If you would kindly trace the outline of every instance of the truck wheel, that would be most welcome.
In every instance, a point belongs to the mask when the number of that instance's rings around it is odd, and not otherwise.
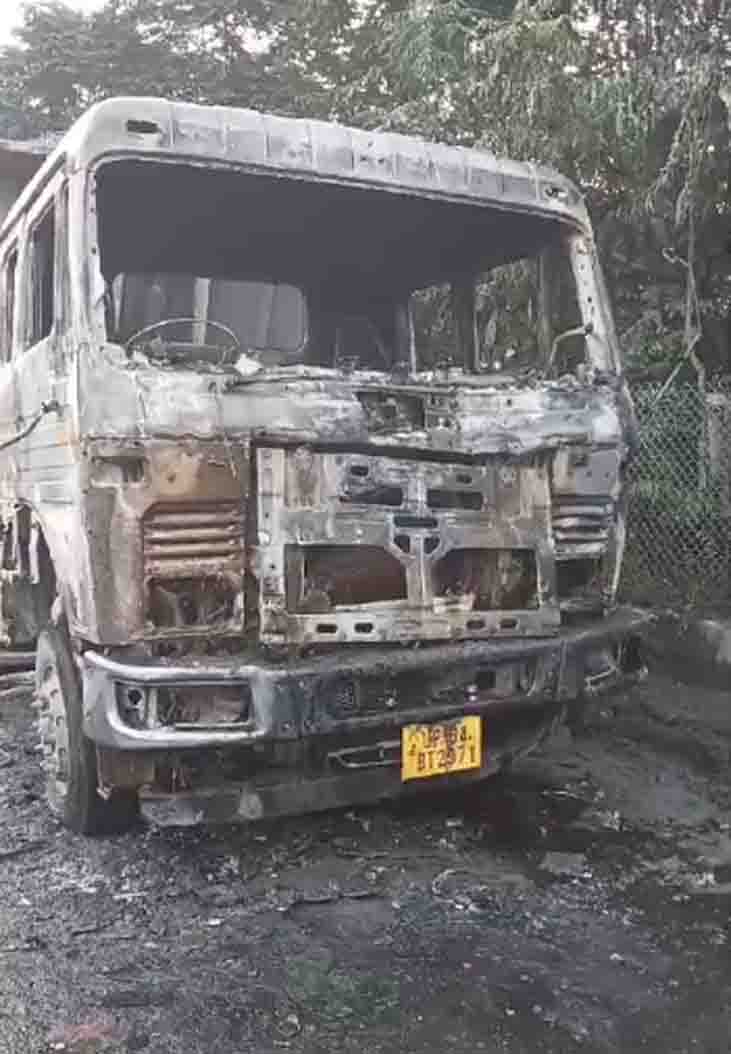
[[[128,793],[112,794],[109,799],[102,798],[97,791],[96,751],[93,744],[82,732],[82,693],[67,634],[62,628],[47,627],[39,634],[36,653],[36,706],[38,711],[47,799],[52,812],[71,830],[87,835],[115,833],[127,829],[135,822],[138,812],[136,796]]]

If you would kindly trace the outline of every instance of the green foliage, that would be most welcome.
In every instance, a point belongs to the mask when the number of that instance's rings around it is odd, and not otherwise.
[[[418,364],[424,369],[428,369],[457,364],[455,360],[455,349],[457,345],[457,326],[453,311],[451,289],[449,284],[420,289],[414,296],[412,302],[414,325],[415,346]]]
[[[30,139],[34,133],[33,125],[25,113],[15,107],[6,105],[0,105],[0,138],[15,139]]]
[[[478,328],[484,353],[497,365],[505,363],[510,370],[523,370],[537,366],[539,353],[536,322],[538,281],[537,264],[533,259],[525,259],[497,266],[482,278],[477,291],[477,308]],[[489,340],[484,339],[485,332],[490,332]]]
[[[599,234],[623,330],[636,324],[645,314],[644,294],[651,288],[655,294],[656,339],[637,358],[638,364],[673,362],[686,324],[684,302],[688,260],[693,269],[701,301],[704,339],[698,350],[712,371],[731,368],[731,352],[721,327],[712,324],[721,303],[726,317],[731,263],[728,248],[731,226],[728,179],[730,162],[728,113],[721,95],[722,79],[729,74],[729,20],[724,5],[652,2],[642,6],[611,0],[568,10],[554,3],[517,4],[509,17],[474,9],[460,0],[412,4],[386,27],[380,47],[394,84],[399,87],[399,104],[383,115],[385,125],[458,142],[476,142],[504,155],[550,163],[574,178],[584,191]]]

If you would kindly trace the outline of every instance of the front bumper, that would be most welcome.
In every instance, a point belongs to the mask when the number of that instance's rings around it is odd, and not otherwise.
[[[623,606],[601,620],[562,630],[554,637],[461,642],[413,648],[365,648],[357,646],[311,659],[277,663],[237,661],[236,657],[209,662],[194,660],[169,665],[157,660],[126,662],[89,651],[83,655],[84,701],[84,733],[99,746],[122,751],[165,752],[241,746],[380,731],[469,713],[485,715],[513,704],[525,708],[567,704],[591,691],[614,686],[629,672],[625,644],[637,636],[648,620],[648,614]],[[224,724],[145,727],[132,727],[123,717],[118,704],[118,686],[134,686],[143,691],[162,688],[210,688],[240,685],[248,707],[247,720]],[[505,682],[501,672],[515,672],[513,691],[500,693],[494,686]]]

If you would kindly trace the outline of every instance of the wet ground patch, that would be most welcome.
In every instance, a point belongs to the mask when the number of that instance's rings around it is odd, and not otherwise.
[[[729,993],[727,931],[731,851],[725,808],[727,789],[717,767],[704,768],[703,753],[665,751],[667,740],[646,706],[608,716],[596,713],[578,740],[560,735],[541,755],[485,786],[379,806],[234,829],[169,831],[144,828],[123,837],[91,841],[71,835],[51,821],[41,800],[32,724],[21,699],[11,702],[0,721],[0,1053],[48,1051],[238,1054],[242,1051],[345,1052],[544,1051],[726,1051]]]

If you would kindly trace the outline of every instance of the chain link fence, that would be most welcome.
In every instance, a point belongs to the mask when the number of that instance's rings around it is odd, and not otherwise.
[[[727,608],[731,603],[731,376],[701,385],[678,381],[665,388],[659,383],[637,383],[631,388],[640,424],[640,452],[629,472],[629,503],[627,549],[620,587],[624,598],[638,604],[708,608]]]

